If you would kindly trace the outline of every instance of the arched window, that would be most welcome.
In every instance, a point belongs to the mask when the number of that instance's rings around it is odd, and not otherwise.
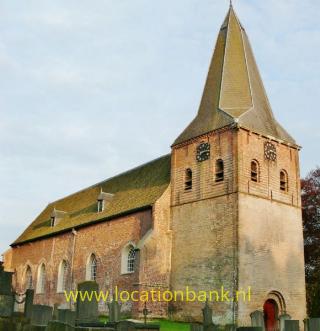
[[[68,263],[64,260],[60,263],[58,273],[57,289],[57,292],[60,293],[64,292],[66,290],[66,286],[68,273]]]
[[[29,266],[28,265],[26,270],[25,277],[25,288],[28,289],[32,289],[33,287],[33,283],[31,267]]]
[[[187,170],[186,168],[185,175],[185,190],[187,191],[192,189],[192,171],[189,167]]]
[[[218,159],[216,162],[215,175],[215,180],[216,182],[220,182],[224,180],[224,163],[222,159]]]
[[[42,263],[39,268],[38,270],[37,287],[37,291],[35,291],[39,294],[43,294],[45,292],[46,282],[46,268],[44,263]]]
[[[92,281],[96,281],[97,277],[97,260],[95,255],[93,254],[92,254],[89,259],[87,264],[86,273],[86,279]]]
[[[280,173],[280,190],[286,192],[288,191],[288,175],[286,171],[285,170],[281,170]]]
[[[135,250],[132,246],[128,254],[127,267],[128,272],[134,272],[134,267],[136,251]]]
[[[136,250],[133,244],[128,244],[128,245],[124,247],[122,251],[121,264],[121,270],[122,274],[131,273],[133,273],[135,268],[136,252]]]
[[[259,165],[258,161],[254,160],[252,160],[251,163],[251,181],[258,182],[259,182]]]

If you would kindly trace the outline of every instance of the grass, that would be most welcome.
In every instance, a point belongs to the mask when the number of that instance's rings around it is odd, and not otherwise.
[[[148,323],[152,324],[152,323],[156,324],[160,324],[160,330],[163,331],[190,331],[190,324],[186,323],[176,322],[169,321],[160,319],[162,320],[148,320]],[[102,322],[106,322],[108,321],[108,317],[106,316],[99,316],[99,320]]]
[[[161,328],[159,329],[162,331],[189,331],[190,329],[190,324],[177,322],[174,322],[166,320],[156,320],[152,322],[154,322],[158,324],[160,324]]]

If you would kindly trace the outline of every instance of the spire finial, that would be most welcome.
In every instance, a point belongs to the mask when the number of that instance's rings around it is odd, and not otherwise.
[[[230,1],[230,7],[234,6],[233,5],[233,1],[231,0]]]

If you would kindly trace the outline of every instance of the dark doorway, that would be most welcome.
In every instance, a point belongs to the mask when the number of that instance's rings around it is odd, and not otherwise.
[[[263,308],[264,310],[264,315],[265,325],[266,331],[278,331],[278,306],[276,302],[274,300],[270,299],[266,301]]]

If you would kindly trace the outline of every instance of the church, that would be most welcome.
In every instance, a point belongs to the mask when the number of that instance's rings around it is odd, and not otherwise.
[[[157,289],[175,291],[183,290],[187,287],[196,291],[208,291],[223,287],[232,293],[251,288],[251,300],[208,302],[214,313],[214,323],[224,325],[229,324],[250,325],[250,314],[260,310],[264,315],[267,330],[274,330],[278,316],[285,313],[301,321],[306,317],[306,303],[299,165],[299,146],[274,117],[247,35],[231,5],[219,32],[198,112],[186,129],[178,135],[171,147],[171,153],[126,172],[103,181],[49,204],[11,246],[11,250],[4,257],[5,269],[14,271],[15,288],[19,293],[30,287],[35,290],[35,302],[48,305],[67,305],[64,292],[76,289],[77,284],[85,280],[95,280],[102,291],[116,287],[129,291]],[[203,302],[178,300],[171,302],[149,302],[148,306],[155,317],[169,317],[183,321],[196,321],[201,319]],[[132,317],[139,317],[144,303],[129,301],[122,304],[122,310]],[[103,303],[98,306],[104,310]]]

